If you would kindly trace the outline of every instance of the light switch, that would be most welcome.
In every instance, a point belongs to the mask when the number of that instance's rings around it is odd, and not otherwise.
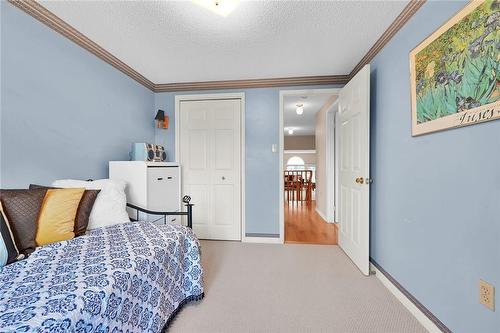
[[[275,153],[277,152],[277,145],[276,144],[272,144],[272,152]]]

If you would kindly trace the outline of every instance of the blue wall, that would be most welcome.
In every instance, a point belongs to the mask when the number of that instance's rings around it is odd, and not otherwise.
[[[478,283],[481,278],[500,288],[500,120],[411,138],[409,70],[409,52],[461,8],[465,2],[427,2],[372,62],[372,175],[374,179],[371,195],[371,256],[444,323],[454,332],[500,332],[500,311],[493,312],[478,303]]]
[[[127,160],[131,142],[153,141],[152,117],[154,98],[153,93],[92,54],[47,27],[5,1],[1,1],[1,169],[1,187],[24,187],[31,183],[49,183],[58,178],[78,178],[82,179],[107,177],[107,160]]]

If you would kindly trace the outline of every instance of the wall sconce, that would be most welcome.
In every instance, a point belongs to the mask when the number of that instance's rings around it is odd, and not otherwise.
[[[164,114],[166,113],[162,110],[158,110],[156,115],[154,119],[155,119],[157,125],[157,129],[158,128],[168,129],[169,121],[169,117]]]

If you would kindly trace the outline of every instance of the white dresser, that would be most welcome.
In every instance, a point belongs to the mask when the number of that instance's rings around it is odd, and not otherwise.
[[[126,190],[127,202],[146,209],[154,211],[164,211],[175,212],[181,210],[181,178],[180,165],[174,162],[156,162],[134,161],[109,161],[109,179],[123,179],[127,184]],[[145,219],[150,221],[157,220],[163,221],[163,217],[152,215],[140,214],[141,221]],[[167,223],[178,223],[180,220],[179,216],[167,216]],[[135,210],[128,208],[129,216],[133,218],[137,216]]]

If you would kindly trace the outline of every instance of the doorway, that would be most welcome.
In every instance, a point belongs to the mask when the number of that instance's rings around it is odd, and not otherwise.
[[[329,114],[336,106],[338,95],[340,89],[314,89],[312,90],[288,90],[280,92],[280,175],[282,186],[280,197],[282,206],[280,219],[283,220],[281,233],[283,242],[288,243],[315,244],[337,244],[337,227],[333,223],[333,218],[329,218],[328,200],[333,200],[330,196],[332,191],[328,189],[329,183],[333,183],[332,177],[334,174],[327,171],[331,167],[328,163],[330,146],[327,135],[333,132],[333,127],[329,129]]]
[[[287,242],[285,216],[291,216],[285,213],[285,196],[290,197],[284,192],[291,188],[297,191],[304,191],[300,184],[307,183],[307,176],[292,174],[292,178],[287,178],[283,155],[284,151],[285,131],[289,133],[290,129],[285,127],[285,120],[286,97],[293,96],[304,96],[310,94],[330,93],[338,99],[338,106],[332,107],[329,113],[327,104],[322,107],[325,112],[325,123],[330,124],[329,129],[333,121],[333,137],[331,132],[324,144],[329,143],[329,148],[325,150],[331,155],[328,161],[329,167],[326,177],[334,177],[325,184],[334,184],[334,189],[327,199],[333,207],[328,214],[321,216],[321,211],[316,203],[315,212],[320,216],[322,221],[326,222],[333,215],[333,220],[338,223],[338,245],[361,271],[365,275],[369,275],[369,225],[370,185],[373,181],[370,177],[370,64],[363,67],[343,88],[337,89],[302,90],[298,91],[280,91],[280,161],[279,178],[284,179],[280,183],[280,239],[283,243]],[[321,183],[322,174],[317,169],[323,164],[317,157],[315,195],[305,196],[311,198],[315,196],[317,201],[321,192],[318,188],[318,179]],[[303,105],[295,105],[298,116],[304,112]],[[314,213],[311,204],[307,216]],[[316,144],[315,150],[321,149],[320,145]],[[299,193],[297,197],[301,198],[303,193]],[[313,222],[318,218],[313,218],[309,221]],[[293,127],[291,133],[296,133]],[[314,135],[318,137],[318,130]],[[333,172],[331,166],[333,160]],[[332,158],[332,148],[334,157]]]
[[[193,230],[198,238],[205,239],[228,240],[241,240],[241,235],[244,228],[244,124],[244,94],[231,94],[189,95],[176,96],[175,122],[176,150],[176,161],[181,163],[182,181],[182,195],[190,195],[196,204],[196,208],[193,213]]]

